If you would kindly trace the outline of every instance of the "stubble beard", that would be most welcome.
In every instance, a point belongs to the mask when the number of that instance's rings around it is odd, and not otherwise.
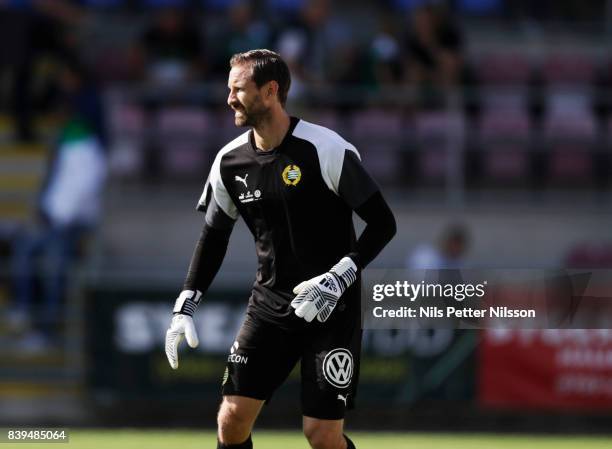
[[[241,104],[240,109],[241,117],[235,117],[235,125],[238,127],[256,127],[264,121],[269,116],[270,112],[270,108],[266,108],[257,97],[252,105],[248,108]]]

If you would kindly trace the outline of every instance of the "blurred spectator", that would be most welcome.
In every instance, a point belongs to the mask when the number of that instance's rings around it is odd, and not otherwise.
[[[20,141],[32,141],[35,137],[33,127],[34,106],[33,87],[37,63],[42,55],[49,54],[61,57],[71,50],[65,39],[66,35],[65,30],[66,26],[77,26],[84,13],[72,2],[61,0],[33,0],[16,2],[12,1],[0,2],[0,75],[7,72],[11,80],[10,93],[11,111],[15,125],[15,138]]]
[[[502,10],[505,3],[501,0],[459,0],[457,3],[458,10],[462,13],[474,15],[492,15],[499,14]]]
[[[326,78],[327,72],[327,64],[333,60],[337,61],[333,52],[333,43],[338,42],[338,32],[341,28],[334,25],[330,19],[330,2],[326,0],[309,0],[304,5],[296,22],[280,32],[277,46],[282,47],[288,38],[300,46],[295,49],[295,62],[299,61],[298,71],[303,74],[306,81],[310,83],[323,82]]]
[[[396,35],[395,31],[392,26],[392,20],[386,19],[381,22],[378,32],[372,40],[369,50],[373,62],[374,78],[377,86],[394,85],[401,81],[403,77],[403,70],[401,58],[401,47]]]
[[[287,31],[282,34],[276,45],[276,49],[286,62],[290,70],[291,76],[291,84],[288,96],[288,101],[292,104],[301,102],[304,98],[306,90],[307,78],[306,70],[302,63],[302,54],[305,47],[305,37],[302,33],[295,31]]]
[[[368,68],[363,65],[364,48],[355,40],[355,33],[344,16],[332,17],[330,0],[308,0],[303,2],[303,6],[297,19],[278,33],[275,46],[289,65],[292,75],[292,87],[289,93],[289,100],[307,106],[317,103],[318,98],[324,106],[329,106],[329,92],[325,89],[327,83],[352,85],[362,83],[363,73]],[[359,101],[351,97],[346,90],[334,90],[334,103],[342,109],[353,105]],[[308,84],[308,92],[304,91]]]
[[[266,6],[269,11],[274,15],[278,15],[281,20],[286,20],[289,18],[297,16],[304,6],[308,0],[265,0]]]
[[[510,18],[537,21],[551,20],[556,21],[564,20],[569,21],[597,21],[606,18],[606,0],[593,0],[589,1],[573,0],[556,1],[550,0],[531,1],[529,0],[514,0],[505,2],[504,8],[507,14]]]
[[[102,110],[97,91],[83,66],[77,61],[71,60],[61,69],[60,82],[64,96],[64,120],[57,143],[51,153],[48,172],[40,194],[38,222],[23,229],[14,242],[12,262],[16,302],[10,318],[13,324],[29,328],[31,320],[35,325],[22,341],[24,349],[43,349],[53,342],[57,335],[62,299],[66,290],[67,273],[79,252],[79,247],[97,224],[100,213],[102,188],[106,175],[105,138]],[[37,281],[39,281],[42,301],[40,312],[33,307],[37,293]]]
[[[445,228],[436,247],[428,244],[423,244],[417,247],[408,257],[406,261],[406,267],[410,269],[459,269],[464,267],[465,260],[465,256],[469,249],[470,239],[469,233],[466,227],[460,224],[453,224]]]
[[[216,50],[215,61],[215,73],[221,79],[226,80],[229,66],[229,60],[234,54],[257,48],[267,48],[270,43],[270,36],[271,32],[267,24],[255,18],[252,6],[250,2],[245,0],[240,0],[233,3],[228,10],[228,24],[216,38],[214,47]]]
[[[159,9],[152,24],[142,35],[138,51],[136,70],[142,78],[157,84],[162,84],[173,86],[194,79],[202,74],[204,68],[202,62],[202,39],[196,27],[188,18],[185,11],[177,8],[169,7]]]
[[[349,114],[358,110],[362,110],[366,102],[367,90],[375,85],[374,68],[374,60],[364,47],[359,45],[352,39],[344,39],[337,43],[333,52],[334,58],[329,64],[327,80],[332,83],[334,87],[339,94],[334,102],[334,106],[341,117],[347,118]]]
[[[421,99],[425,106],[440,106],[441,99],[435,97],[439,92],[436,88],[456,85],[460,80],[463,64],[462,54],[463,48],[463,38],[459,29],[454,23],[449,15],[448,11],[441,6],[425,5],[414,10],[410,17],[412,28],[406,40],[406,48],[407,54],[406,71],[409,82],[419,88],[425,97]]]

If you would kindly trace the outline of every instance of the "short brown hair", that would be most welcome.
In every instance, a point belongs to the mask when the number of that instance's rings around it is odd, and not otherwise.
[[[269,81],[276,81],[278,84],[278,96],[280,103],[284,106],[286,102],[291,80],[289,69],[285,61],[276,53],[270,50],[264,49],[257,49],[235,54],[230,58],[230,67],[247,63],[251,65],[252,71],[252,79],[259,88]]]

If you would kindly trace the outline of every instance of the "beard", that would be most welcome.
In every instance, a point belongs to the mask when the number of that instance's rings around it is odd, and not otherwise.
[[[238,103],[232,106],[235,113],[234,120],[235,118],[235,125],[239,127],[246,127],[244,126],[256,127],[269,115],[270,109],[262,104],[260,97],[258,95],[250,105],[246,105]]]

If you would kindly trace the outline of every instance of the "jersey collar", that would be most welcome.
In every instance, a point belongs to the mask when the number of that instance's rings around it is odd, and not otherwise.
[[[255,154],[259,156],[263,156],[275,154],[279,152],[286,144],[289,140],[293,134],[295,128],[301,119],[290,115],[290,124],[286,134],[280,144],[276,147],[270,150],[266,151],[259,150],[255,145],[253,128],[249,132],[248,139],[250,148]]]

